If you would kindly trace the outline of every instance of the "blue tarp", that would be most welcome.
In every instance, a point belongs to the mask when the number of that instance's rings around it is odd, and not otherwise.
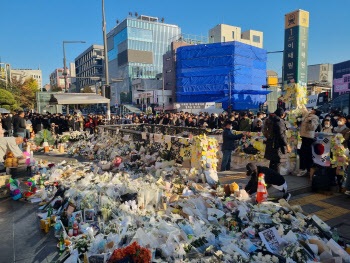
[[[223,99],[224,107],[228,105],[225,98],[228,97],[229,89],[229,74],[231,71],[231,78],[232,100],[234,109],[253,109],[266,101],[266,96],[267,92],[261,87],[266,84],[266,63],[267,59],[266,50],[258,48],[238,42],[221,43],[207,44],[181,47],[177,49],[177,102],[218,102]],[[243,106],[248,103],[252,104]]]

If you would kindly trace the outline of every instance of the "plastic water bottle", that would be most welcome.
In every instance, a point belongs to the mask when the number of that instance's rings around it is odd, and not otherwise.
[[[334,241],[338,243],[339,238],[339,234],[338,233],[337,228],[334,228],[332,232],[332,238]]]
[[[54,227],[55,232],[54,230],[54,236],[59,239],[61,235],[61,225],[60,223],[56,223]]]

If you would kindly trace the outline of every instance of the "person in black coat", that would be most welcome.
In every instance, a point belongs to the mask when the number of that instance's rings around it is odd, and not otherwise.
[[[265,183],[271,185],[283,193],[283,198],[288,202],[291,196],[292,195],[287,192],[287,185],[286,181],[283,176],[274,170],[267,167],[260,166],[256,166],[256,165],[252,163],[248,163],[246,166],[247,172],[246,171],[247,176],[251,176],[251,178],[247,185],[245,187],[246,192],[251,195],[257,193],[258,183],[259,174],[264,174],[264,179]]]
[[[74,120],[72,116],[69,116],[68,121],[67,125],[68,123],[68,131],[73,131],[74,129]]]
[[[209,121],[209,127],[212,129],[218,129],[219,124],[219,120],[216,114],[212,113],[210,118]]]
[[[278,172],[281,164],[288,161],[288,157],[291,150],[290,146],[288,145],[286,132],[287,128],[283,119],[285,115],[283,108],[278,108],[275,113],[270,115],[268,120],[266,120],[263,129],[263,135],[267,138],[266,145],[265,154],[265,158],[270,161],[269,167],[277,172]],[[272,135],[271,137],[266,135],[267,130],[270,126],[269,123],[273,123],[273,128],[268,133]]]
[[[10,136],[12,127],[12,118],[7,112],[6,114],[5,112],[4,117],[2,121],[3,129],[5,129],[5,136]]]
[[[240,139],[244,136],[242,132],[242,134],[234,135],[232,132],[232,125],[230,121],[226,121],[224,124],[223,137],[222,149],[223,155],[221,166],[221,171],[226,171],[230,170],[231,160],[231,156],[232,152],[235,148],[235,140],[239,140]]]

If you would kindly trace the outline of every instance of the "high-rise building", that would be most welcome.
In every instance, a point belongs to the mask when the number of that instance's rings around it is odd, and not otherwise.
[[[164,89],[167,90],[172,90],[172,102],[176,102],[176,53],[178,48],[184,46],[192,45],[205,44],[209,43],[208,37],[203,36],[199,36],[181,33],[181,34],[172,39],[172,42],[168,49],[167,53],[163,55],[163,67]]]
[[[81,53],[75,60],[75,67],[76,79],[76,92],[80,92],[80,90],[87,86],[90,86],[94,88],[95,84],[102,80],[90,79],[90,77],[103,77],[104,59],[104,47],[101,45],[92,45]]]
[[[242,32],[240,27],[233,26],[224,24],[220,24],[209,30],[209,41],[210,43],[214,43],[227,42],[236,41],[253,46],[260,48],[263,48],[263,32],[254,30],[249,30]]]
[[[42,72],[39,67],[37,70],[29,69],[11,69],[11,76],[17,78],[15,79],[20,80],[24,82],[27,79],[31,77],[33,77],[37,82],[39,90],[41,91],[43,87],[42,82]]]
[[[225,110],[229,107],[234,110],[238,110],[259,109],[266,101],[266,95],[270,92],[263,89],[266,84],[267,75],[266,66],[267,57],[266,50],[242,43],[237,41],[232,42],[184,46],[177,49],[177,70],[176,74],[177,78],[177,102],[184,103],[215,102],[222,106]]]
[[[308,95],[314,95],[319,94],[325,92],[329,92],[329,96],[331,94],[333,83],[333,64],[330,64],[326,64],[309,65],[308,67],[308,71],[307,76],[308,76],[307,87]]]
[[[163,56],[166,52],[173,38],[181,33],[181,29],[176,25],[166,24],[163,19],[159,22],[159,18],[141,15],[137,17],[128,17],[110,31],[107,35],[108,63],[109,67],[109,78],[120,78],[124,81],[112,84],[112,98],[111,104],[116,103],[118,99],[120,103],[126,103],[131,102],[131,87],[132,79],[137,78],[155,78],[157,74],[162,72],[163,64]]]
[[[55,69],[50,75],[50,84],[51,90],[56,87],[57,87],[63,90],[65,89],[65,80],[63,74],[64,69]],[[71,82],[71,78],[67,78],[67,90],[69,87]],[[70,75],[70,71],[68,68],[67,70],[67,74],[68,76]]]

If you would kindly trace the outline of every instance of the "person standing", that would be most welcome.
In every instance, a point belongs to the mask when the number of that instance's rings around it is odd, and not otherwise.
[[[272,114],[267,118],[263,127],[263,134],[267,139],[266,143],[265,158],[270,161],[269,167],[279,173],[280,164],[288,161],[288,155],[291,151],[290,145],[288,145],[286,133],[287,128],[283,119],[285,116],[284,110],[282,108],[278,108],[273,115]]]
[[[254,129],[257,125],[260,120],[261,126],[262,126],[263,113],[262,112],[258,112],[258,113],[255,119],[253,120],[252,125],[252,129]]]
[[[14,124],[14,136],[16,137],[20,137],[25,138],[26,128],[26,123],[24,117],[24,113],[23,111],[19,111],[17,117],[16,116],[13,126]],[[19,143],[19,147],[22,151],[23,144],[22,142],[20,145]]]
[[[242,119],[240,121],[239,126],[239,130],[241,131],[245,131],[250,132],[251,130],[251,128],[252,122],[250,118],[249,119],[247,113],[243,112],[245,113],[242,113]]]
[[[221,171],[229,171],[231,166],[231,156],[233,150],[234,152],[235,148],[235,140],[239,140],[244,136],[242,132],[242,134],[234,135],[232,131],[232,125],[230,121],[226,121],[224,124],[223,137],[222,149],[223,155],[221,166]]]
[[[3,129],[5,129],[5,134],[4,134],[6,137],[11,136],[12,124],[12,120],[11,116],[7,113],[5,113],[4,116],[3,121],[2,119]]]
[[[323,126],[321,130],[322,133],[332,133],[333,131],[333,126],[332,128],[330,119],[325,119],[323,123]]]
[[[311,168],[314,164],[312,156],[312,145],[315,140],[315,132],[319,125],[319,119],[317,115],[317,110],[312,110],[309,113],[305,106],[303,104],[302,113],[303,118],[300,129],[300,134],[302,141],[301,147],[299,151],[300,161],[300,167],[301,171],[296,176],[304,176],[305,174],[309,173]]]

